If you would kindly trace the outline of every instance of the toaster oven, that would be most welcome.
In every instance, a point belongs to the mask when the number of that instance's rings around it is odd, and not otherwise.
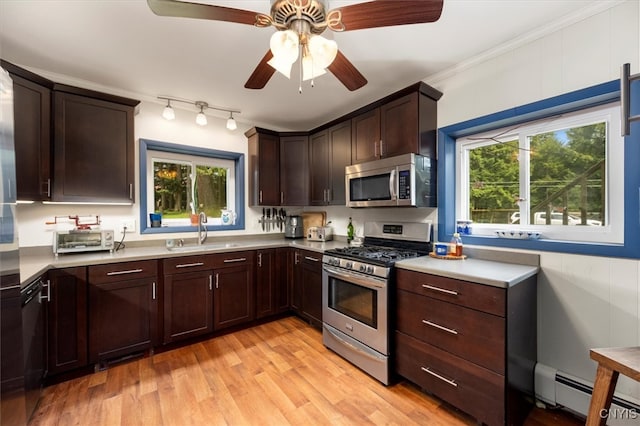
[[[76,253],[96,251],[109,251],[113,252],[114,248],[114,230],[92,230],[83,230],[55,231],[53,239],[53,252],[57,255],[61,253]]]

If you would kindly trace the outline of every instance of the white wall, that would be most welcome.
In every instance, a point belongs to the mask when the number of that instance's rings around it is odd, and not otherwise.
[[[465,65],[425,80],[445,94],[439,102],[438,126],[445,126],[619,78],[621,64],[631,62],[632,73],[637,73],[640,65],[640,2],[631,0],[534,40],[514,40],[512,49],[480,60],[476,58]],[[538,358],[540,362],[586,382],[593,382],[596,364],[589,359],[589,347],[640,346],[640,261],[553,253],[541,253],[541,268],[538,296]],[[621,376],[617,389],[622,394],[640,401],[640,384]]]

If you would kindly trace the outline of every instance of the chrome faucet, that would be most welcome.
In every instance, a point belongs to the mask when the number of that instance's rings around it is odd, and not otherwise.
[[[203,224],[207,223],[207,217],[205,213],[204,212],[200,212],[198,216],[198,244],[201,245],[206,241],[207,237],[207,229],[205,225]]]

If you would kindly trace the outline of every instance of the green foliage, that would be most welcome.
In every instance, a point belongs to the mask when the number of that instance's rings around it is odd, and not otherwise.
[[[529,199],[531,208],[561,191],[591,167],[598,164],[605,158],[606,142],[606,123],[598,123],[590,125],[572,128],[562,132],[549,132],[531,136],[529,156],[530,160],[530,194],[519,195],[519,149],[517,140],[478,147],[470,151],[469,163],[470,171],[470,209],[474,214],[471,219],[482,222],[506,223],[507,214],[498,215],[486,213],[500,211],[508,213],[520,209],[516,202],[519,197]],[[572,189],[564,196],[551,200],[551,210],[560,211],[566,209],[570,212],[578,212],[582,209],[596,214],[595,218],[603,220],[603,194],[604,176],[598,171],[590,176],[586,190],[586,206],[582,205],[583,196],[581,185]],[[478,212],[485,212],[481,217]]]

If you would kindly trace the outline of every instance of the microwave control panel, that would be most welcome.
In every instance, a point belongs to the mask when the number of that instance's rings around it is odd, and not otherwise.
[[[411,199],[411,187],[410,170],[398,170],[398,199]]]

